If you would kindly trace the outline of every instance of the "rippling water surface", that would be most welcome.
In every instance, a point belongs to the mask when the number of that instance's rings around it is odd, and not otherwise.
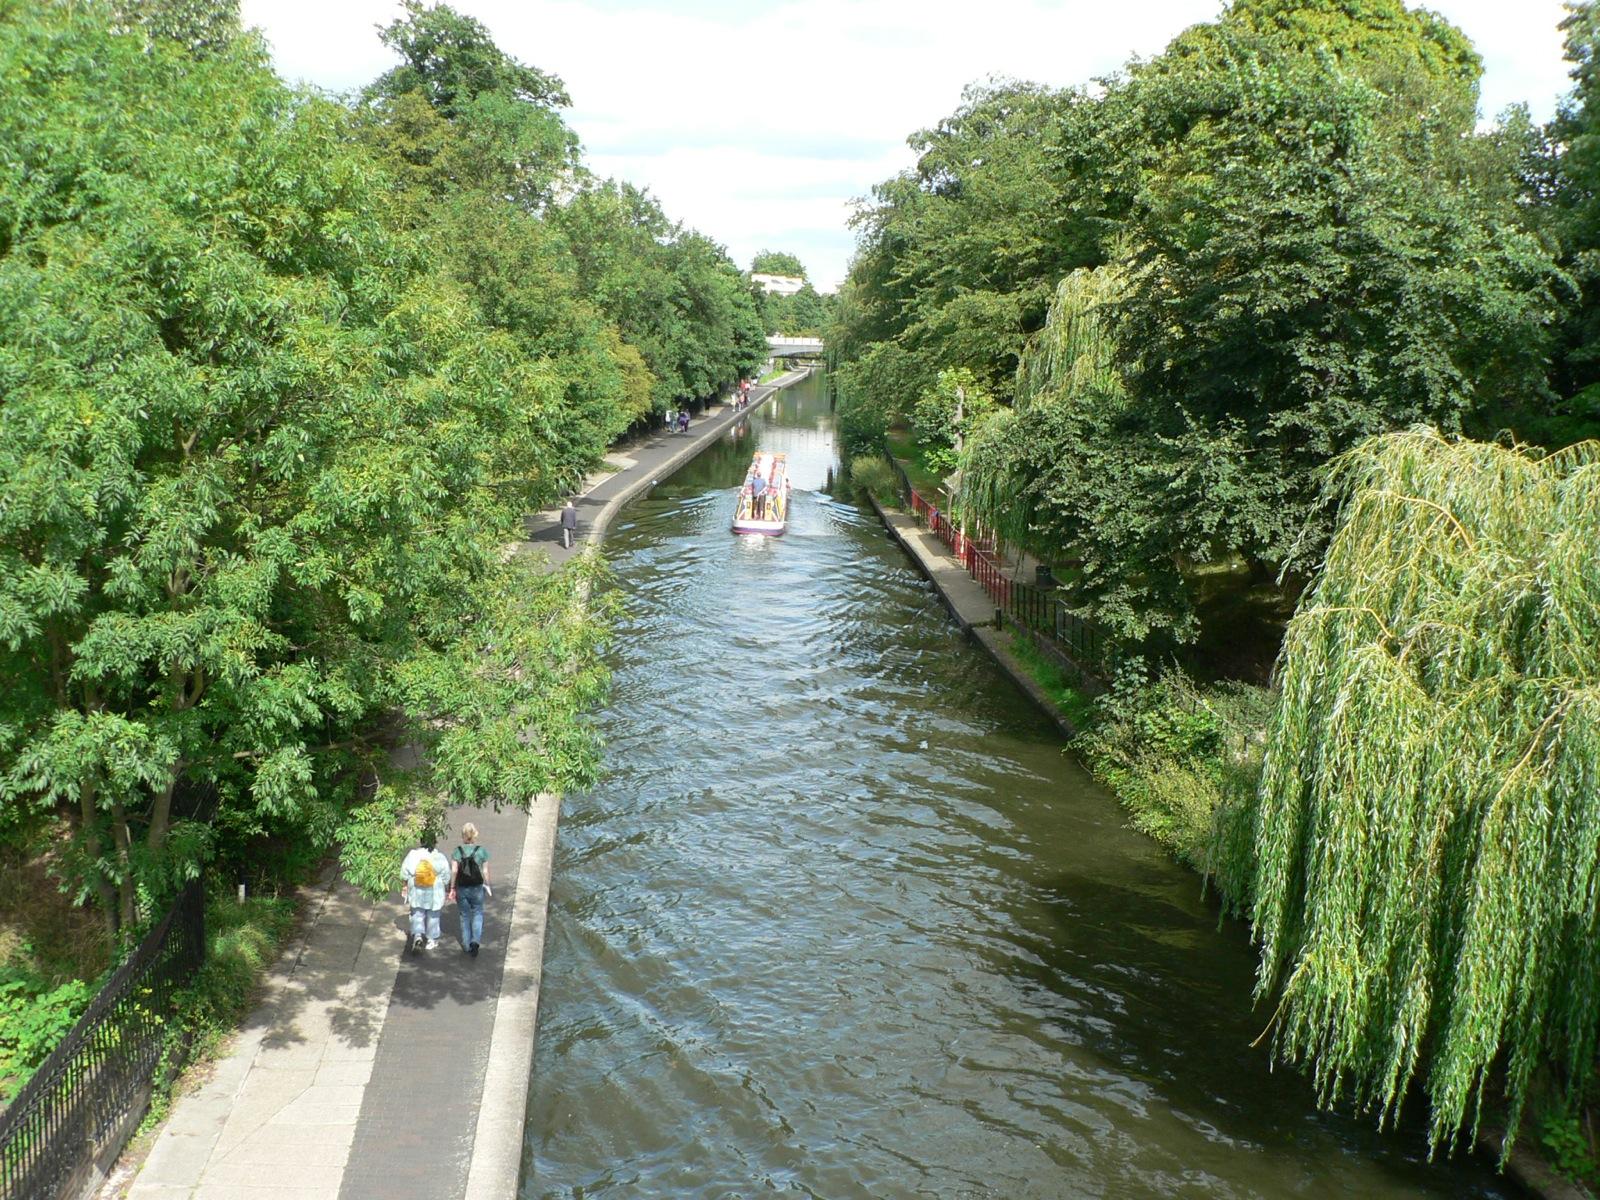
[[[955,626],[874,517],[833,486],[837,465],[828,402],[816,378],[754,413],[742,437],[730,438],[624,511],[606,543],[629,607],[616,650],[606,782],[564,802],[527,1135],[525,1197],[690,1197],[1327,1197],[1502,1196],[1478,1165],[1427,1166],[1414,1133],[1381,1141],[1357,1120],[1315,1112],[1307,1083],[1248,1047],[1266,1018],[1250,1008],[1252,956],[1239,926],[1219,926],[1193,875],[1167,861],[1061,751],[1060,737]],[[754,448],[788,451],[795,490],[789,533],[780,540],[730,535],[735,489]]]

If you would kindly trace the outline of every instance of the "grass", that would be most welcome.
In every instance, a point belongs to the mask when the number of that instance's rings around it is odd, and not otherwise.
[[[925,463],[922,449],[916,442],[909,428],[900,427],[889,430],[885,438],[889,451],[905,471],[912,487],[926,498],[943,506],[943,478]]]
[[[1087,729],[1094,717],[1094,701],[1073,684],[1066,670],[1040,650],[1032,638],[1021,630],[1013,629],[1009,649],[1021,663],[1028,674],[1044,691],[1052,703],[1073,727],[1080,730]]]
[[[256,999],[265,971],[277,960],[295,929],[300,905],[293,894],[252,896],[239,903],[231,889],[208,887],[205,919],[207,958],[193,984],[179,995],[178,1009],[165,1051],[164,1064],[183,1064],[183,1072],[158,1072],[158,1079],[167,1075],[167,1086],[158,1088],[143,1126],[148,1130],[163,1119],[184,1078],[216,1057],[220,1049],[245,1018]]]
[[[850,459],[849,470],[852,483],[869,492],[882,504],[897,507],[903,503],[899,485],[899,479],[889,461],[881,455],[858,455]]]

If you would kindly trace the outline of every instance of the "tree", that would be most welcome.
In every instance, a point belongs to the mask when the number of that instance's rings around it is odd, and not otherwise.
[[[1555,383],[1562,402],[1554,407],[1553,421],[1519,421],[1519,434],[1553,445],[1600,433],[1600,9],[1588,1],[1568,4],[1569,13],[1562,25],[1574,89],[1561,103],[1540,147],[1528,156],[1536,162],[1530,173],[1530,198],[1552,217],[1551,226],[1562,247],[1562,263],[1579,289],[1560,331]]]
[[[405,0],[405,15],[380,31],[383,42],[402,56],[402,64],[381,76],[365,93],[369,104],[400,127],[415,126],[414,141],[422,143],[411,155],[415,167],[436,166],[450,187],[469,186],[514,200],[532,210],[548,202],[558,181],[576,167],[578,142],[557,111],[571,103],[559,79],[516,61],[497,48],[484,25],[442,4],[425,5],[419,0]],[[408,108],[407,97],[420,97],[454,133],[445,147],[434,145],[442,132],[436,125],[432,134],[414,102]]]
[[[806,279],[807,275],[804,265],[798,257],[788,253],[768,250],[763,250],[754,257],[751,266],[751,273],[762,273]]]
[[[1414,1077],[1422,1081],[1431,1104],[1431,1140],[1437,1148],[1475,1132],[1485,1090],[1503,1068],[1513,1136],[1537,1065],[1557,1063],[1571,1092],[1590,1079],[1600,1027],[1600,809],[1595,804],[1594,765],[1600,758],[1600,700],[1593,669],[1600,656],[1600,585],[1592,566],[1600,523],[1600,444],[1587,443],[1544,458],[1418,429],[1366,441],[1336,462],[1328,485],[1342,512],[1321,576],[1293,619],[1278,670],[1282,685],[1258,797],[1232,818],[1216,861],[1225,894],[1243,898],[1262,952],[1258,994],[1279,999],[1273,1021],[1276,1050],[1289,1060],[1310,1060],[1324,1101],[1349,1095],[1387,1121],[1396,1118]]]
[[[110,922],[125,931],[179,879],[195,875],[220,843],[257,846],[269,832],[327,845],[375,772],[403,817],[442,802],[519,802],[593,778],[597,748],[582,714],[603,685],[600,625],[573,602],[569,579],[539,579],[501,553],[543,483],[530,465],[547,419],[551,382],[511,336],[482,322],[471,294],[428,267],[423,246],[387,226],[391,197],[382,174],[350,144],[347,114],[336,106],[290,93],[265,67],[264,47],[246,36],[197,59],[188,47],[113,32],[102,8],[50,6],[0,25],[0,193],[7,239],[0,260],[0,495],[0,668],[11,685],[0,698],[0,822],[24,838],[59,816],[75,833],[65,881],[100,899]],[[393,773],[387,750],[396,739],[422,751],[417,771]]]
[[[1106,238],[1127,202],[1117,137],[1112,136],[1111,110],[1083,93],[1003,80],[967,89],[957,113],[909,139],[919,156],[915,168],[875,187],[872,202],[857,213],[858,248],[849,281],[850,300],[828,334],[829,346],[850,362],[867,344],[892,338],[922,360],[929,378],[945,367],[966,367],[999,399],[1007,399],[1027,339],[1041,327],[1054,285],[1067,271],[1104,262]],[[841,405],[856,399],[841,387]]]
[[[1565,280],[1520,195],[1528,143],[1517,131],[1473,132],[1478,59],[1457,30],[1391,0],[1240,0],[1219,21],[1186,30],[1157,59],[1134,65],[1096,97],[1015,86],[974,93],[956,115],[919,139],[919,168],[879,187],[828,344],[847,362],[839,374],[842,411],[858,403],[855,366],[890,339],[921,364],[918,387],[946,367],[967,367],[1016,411],[981,430],[963,475],[980,518],[1044,558],[1079,562],[1071,597],[1130,644],[1164,651],[1200,633],[1190,581],[1200,564],[1237,561],[1259,580],[1314,563],[1328,531],[1318,500],[1325,463],[1364,436],[1426,420],[1453,430],[1480,427],[1545,396],[1544,371]],[[1060,350],[1082,339],[1096,347],[1087,360]]]
[[[765,333],[745,279],[719,245],[668,220],[653,197],[629,184],[586,178],[568,201],[550,211],[572,254],[579,287],[616,325],[625,341],[636,347],[655,380],[653,403],[658,411],[680,401],[701,399],[754,370],[766,355]]]
[[[1134,73],[1129,86],[1151,129],[1152,161],[1127,225],[1129,289],[1121,308],[1117,340],[1129,350],[1128,383],[1155,436],[1188,443],[1187,456],[1229,464],[1229,492],[1196,495],[1172,508],[1172,519],[1207,526],[1217,554],[1235,549],[1262,563],[1284,564],[1313,513],[1322,463],[1364,436],[1426,420],[1456,430],[1471,413],[1541,393],[1560,276],[1548,248],[1504,195],[1479,187],[1457,147],[1468,137],[1452,104],[1442,102],[1421,118],[1369,84],[1328,58],[1288,52],[1279,41],[1236,31],[1228,21],[1187,33],[1167,56]],[[1500,173],[1513,177],[1517,163],[1501,162]],[[1314,557],[1322,536],[1303,542]]]

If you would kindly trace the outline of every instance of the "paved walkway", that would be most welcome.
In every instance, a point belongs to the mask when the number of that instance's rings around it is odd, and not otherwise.
[[[270,973],[263,999],[204,1083],[178,1100],[127,1194],[131,1200],[359,1200],[399,1195],[444,1200],[512,1198],[518,1186],[559,799],[540,795],[530,810],[453,809],[444,850],[453,849],[462,822],[474,821],[491,855],[493,897],[487,905],[483,948],[476,960],[460,952],[454,905],[445,909],[441,948],[409,957],[404,949],[407,915],[397,894],[375,905],[331,875],[314,891],[300,939]],[[656,433],[613,453],[579,500],[581,540],[597,541],[620,506],[699,452],[744,416],[719,403],[695,421],[687,435]],[[557,509],[528,518],[528,550],[544,550],[555,567],[575,553],[561,547]],[[751,392],[753,407],[803,372]]]

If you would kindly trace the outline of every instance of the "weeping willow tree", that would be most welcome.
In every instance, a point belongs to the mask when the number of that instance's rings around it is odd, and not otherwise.
[[[1019,365],[1016,393],[1018,409],[1025,409],[1042,396],[1091,396],[1119,403],[1126,393],[1116,359],[1111,305],[1120,297],[1124,284],[1123,273],[1116,265],[1074,271],[1059,281],[1045,324]]]
[[[1515,1132],[1536,1066],[1552,1062],[1571,1090],[1593,1070],[1600,1011],[1600,443],[1585,443],[1545,458],[1417,430],[1372,439],[1335,461],[1330,486],[1345,505],[1318,581],[1290,624],[1279,667],[1282,691],[1255,806],[1232,825],[1219,849],[1223,886],[1244,881],[1261,954],[1259,995],[1278,998],[1273,1037],[1281,1057],[1310,1064],[1324,1103],[1346,1097],[1391,1122],[1414,1081],[1422,1086],[1431,1105],[1430,1146],[1451,1148],[1478,1125],[1485,1093],[1503,1083]]]
[[[1116,299],[1122,288],[1121,272],[1115,266],[1076,270],[1059,281],[1045,323],[1022,359],[1017,372],[1014,408],[995,412],[968,440],[961,465],[963,511],[1008,543],[1048,555],[1061,548],[1040,539],[1036,520],[1047,472],[1039,452],[1052,453],[1055,441],[1041,435],[1052,414],[1044,411],[1061,404],[1120,405],[1126,393],[1117,367],[1108,304]]]

